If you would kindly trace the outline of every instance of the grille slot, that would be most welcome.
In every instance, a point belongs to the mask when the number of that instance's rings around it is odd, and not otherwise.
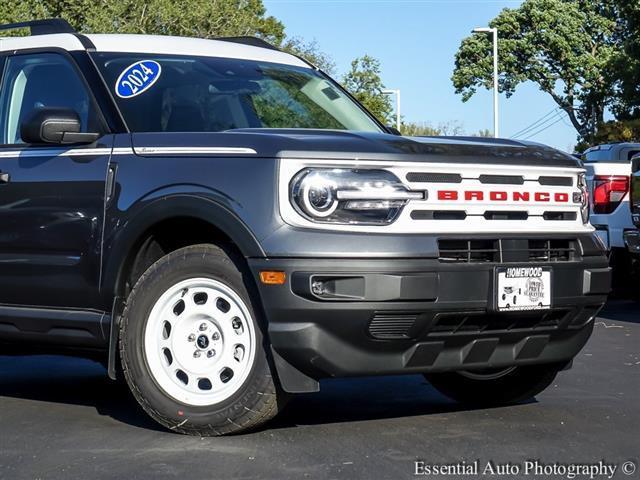
[[[515,262],[550,262],[573,261],[577,259],[579,250],[577,240],[565,239],[531,239],[526,242],[527,247],[517,248],[521,245],[513,246],[512,242],[501,242],[497,240],[474,240],[440,239],[438,243],[439,249],[439,261],[445,263],[466,263]]]
[[[577,212],[557,212],[547,211],[543,213],[543,218],[548,221],[575,221],[577,218]]]
[[[573,186],[573,177],[543,176],[538,178],[539,185],[552,186]]]
[[[498,246],[498,242],[494,240],[439,240],[439,261],[455,263],[461,262],[466,263],[480,263],[495,262],[499,261],[500,253]]]
[[[431,183],[462,183],[462,176],[459,174],[448,173],[426,172],[411,172],[406,175],[406,179],[410,182]]]
[[[570,261],[575,259],[577,252],[576,243],[575,241],[560,239],[553,239],[551,240],[529,240],[529,260],[535,262],[547,262]]]
[[[485,174],[479,176],[480,182],[484,184],[501,184],[524,185],[524,178],[521,176],[499,175],[483,175]]]
[[[479,333],[488,332],[503,332],[523,330],[554,330],[560,327],[570,310],[561,309],[557,310],[534,312],[490,313],[485,312],[469,313],[447,313],[437,314],[434,318],[434,322],[428,334],[429,336]]]
[[[414,220],[462,220],[466,219],[467,215],[465,211],[447,210],[415,210],[411,212],[411,218]]]
[[[528,213],[525,211],[486,211],[484,214],[484,218],[488,220],[528,220]]]
[[[404,313],[400,314],[384,312],[377,312],[374,316],[369,325],[369,332],[372,337],[379,339],[389,340],[398,339],[406,339],[411,338],[410,331],[417,321],[419,314],[408,314]]]

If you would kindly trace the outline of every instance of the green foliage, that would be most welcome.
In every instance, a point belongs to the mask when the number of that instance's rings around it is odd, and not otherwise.
[[[316,41],[306,42],[299,38],[286,38],[284,24],[272,16],[267,16],[262,0],[142,0],[3,0],[0,4],[0,23],[8,23],[45,18],[64,18],[79,31],[86,33],[127,33],[154,34],[212,38],[228,36],[257,36],[289,52],[300,56],[330,74],[334,71],[335,65],[331,58],[321,51]],[[27,31],[23,29],[14,33],[23,35]]]
[[[383,94],[382,91],[385,87],[381,78],[381,66],[378,60],[368,55],[353,60],[351,64],[351,69],[343,78],[343,86],[375,116],[386,125],[392,123],[392,117],[393,109],[391,100],[388,95]]]
[[[64,18],[80,31],[87,33],[138,33],[189,36],[207,38],[244,35],[257,36],[278,45],[285,39],[284,25],[274,17],[267,15],[262,0],[190,0],[186,1],[154,0],[141,1],[137,0],[3,0],[0,4],[0,22],[4,23],[34,19],[58,17]]]
[[[335,72],[335,64],[332,58],[328,55],[320,50],[318,43],[314,40],[310,42],[306,42],[298,37],[287,38],[281,45],[280,48],[287,52],[300,56],[329,75],[333,75]]]
[[[621,142],[640,142],[640,119],[631,119],[633,120],[613,121],[606,122],[600,125],[594,139],[587,146],[610,143]]]
[[[614,93],[612,62],[616,52],[616,11],[611,0],[527,0],[517,9],[504,9],[489,25],[499,29],[499,54],[500,90],[510,97],[521,83],[528,81],[536,82],[541,90],[549,94],[566,113],[579,134],[584,138],[591,136],[597,125],[602,123],[606,106],[611,103]],[[492,40],[490,35],[476,34],[463,40],[456,57],[456,66],[452,79],[457,93],[462,94],[464,102],[472,97],[480,87],[492,88]]]
[[[402,122],[400,130],[403,136],[436,136],[441,135],[441,130],[435,127],[428,123],[422,122]]]
[[[441,122],[436,128],[429,123],[423,122],[401,122],[401,133],[405,136],[456,136],[467,135],[461,123],[456,121]],[[478,132],[470,135],[472,136],[483,137],[492,137],[492,132],[488,130],[481,130]]]
[[[472,134],[472,136],[479,137],[489,138],[493,137],[493,133],[491,130],[487,129],[482,129],[477,132],[478,133]]]
[[[640,118],[640,3],[627,0],[617,0],[620,9],[619,36],[622,47],[614,60],[615,74],[615,79],[618,83],[618,95],[614,107],[614,111],[620,119]]]

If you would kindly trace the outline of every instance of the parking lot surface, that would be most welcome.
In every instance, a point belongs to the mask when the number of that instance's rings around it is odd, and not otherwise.
[[[146,479],[181,478],[190,480],[240,478],[282,479],[313,478],[342,478],[397,479],[413,477],[416,459],[431,463],[473,462],[520,463],[533,458],[545,463],[596,463],[602,460],[620,465],[630,460],[638,464],[640,448],[640,304],[618,301],[610,303],[596,322],[594,336],[576,359],[572,370],[560,373],[554,385],[531,403],[501,408],[472,410],[461,407],[443,397],[418,376],[331,380],[323,382],[321,393],[297,396],[277,420],[261,431],[240,436],[220,438],[192,438],[164,431],[147,418],[124,388],[109,381],[102,366],[89,361],[59,357],[0,357],[0,479],[95,479],[99,478]],[[626,477],[619,469],[614,478],[640,478],[637,473]]]

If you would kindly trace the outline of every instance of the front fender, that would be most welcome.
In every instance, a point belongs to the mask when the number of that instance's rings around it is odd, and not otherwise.
[[[200,193],[178,194],[159,194],[138,202],[125,212],[120,212],[120,218],[116,219],[111,229],[113,234],[106,236],[103,251],[103,273],[100,284],[100,288],[107,301],[115,295],[124,266],[130,254],[147,232],[155,225],[165,220],[178,217],[186,217],[205,221],[225,233],[235,244],[245,257],[264,257],[264,252],[257,239],[245,223],[234,213],[221,203]]]

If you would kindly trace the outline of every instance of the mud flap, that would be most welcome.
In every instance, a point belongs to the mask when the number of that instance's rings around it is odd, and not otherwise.
[[[118,340],[118,327],[124,305],[120,297],[115,297],[113,303],[109,331],[109,338],[108,357],[107,370],[108,376],[112,381],[117,379],[116,369]]]
[[[320,389],[318,381],[307,376],[294,367],[285,360],[271,347],[271,351],[274,362],[282,389],[288,393],[309,393],[318,392]]]

